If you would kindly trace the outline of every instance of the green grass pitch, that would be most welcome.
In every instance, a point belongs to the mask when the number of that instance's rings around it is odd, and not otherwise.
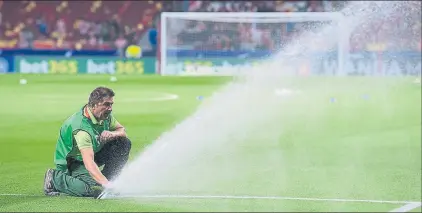
[[[414,84],[412,78],[367,78],[359,77],[337,78],[321,78],[294,78],[289,86],[302,90],[301,94],[286,101],[286,106],[281,113],[283,128],[278,137],[278,142],[270,147],[259,146],[260,142],[251,138],[247,145],[238,152],[251,157],[244,163],[259,172],[245,176],[235,187],[244,195],[257,196],[274,196],[300,198],[381,200],[386,201],[421,201],[421,86]],[[48,211],[52,212],[91,211],[283,211],[369,211],[387,212],[405,205],[398,203],[351,202],[319,200],[223,199],[161,198],[133,200],[98,200],[86,198],[62,197],[44,197],[42,190],[43,177],[46,169],[53,166],[53,155],[59,127],[66,118],[85,103],[91,90],[100,85],[110,86],[116,92],[114,115],[126,127],[133,144],[131,160],[164,131],[168,130],[188,116],[202,103],[196,98],[203,95],[206,99],[228,79],[217,77],[117,76],[118,82],[110,82],[107,75],[25,75],[28,85],[19,85],[19,75],[0,75],[0,211]],[[284,160],[278,171],[276,162],[266,168],[254,168],[254,161],[272,160],[264,157],[270,154]],[[164,93],[177,94],[179,99],[164,101],[150,101]],[[410,211],[420,212],[420,206]],[[221,186],[209,187],[215,190]]]

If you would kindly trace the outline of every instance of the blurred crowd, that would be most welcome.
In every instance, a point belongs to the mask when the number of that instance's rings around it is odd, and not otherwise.
[[[190,0],[168,1],[103,1],[99,0],[91,1],[0,1],[0,48],[75,49],[122,49],[133,44],[143,46],[143,42],[155,49],[158,35],[156,28],[160,12],[164,11],[215,12],[313,12],[336,11],[342,9],[346,1],[200,1]],[[208,49],[240,50],[245,49],[272,49],[281,47],[293,38],[312,22],[302,23],[255,24],[241,23],[237,24],[201,21],[184,21],[183,25],[175,22],[171,27],[175,27],[169,32],[177,32],[177,36],[169,36],[169,46]],[[393,15],[383,20],[374,21],[364,26],[357,32],[352,34],[350,42],[354,50],[371,49],[385,49],[398,48],[402,50],[420,50],[421,42],[421,31],[420,10],[410,9],[414,7],[420,8],[420,2],[415,2],[407,8],[402,8]]]
[[[321,12],[328,11],[337,10],[343,7],[345,1],[305,1],[296,0],[292,1],[189,1],[187,10],[193,12]]]
[[[132,44],[138,44],[141,36],[153,26],[153,19],[162,9],[163,5],[161,1],[103,1],[99,0],[91,1],[0,1],[0,48],[26,48],[49,49],[71,48],[74,49],[111,49],[120,48]]]
[[[231,23],[227,20],[218,22],[175,19],[169,25],[169,31],[175,33],[166,37],[170,38],[169,47],[179,48],[229,50],[271,50],[283,48],[285,44],[293,41],[301,32],[315,29],[315,27],[330,23],[326,21],[316,21],[281,23]],[[388,16],[381,16],[377,19],[368,20],[351,32],[349,41],[352,51],[360,51],[364,50],[377,51],[388,50],[421,51],[421,2],[416,2],[405,3]],[[189,1],[188,10],[194,12],[290,12],[316,12],[339,11],[345,6],[346,1],[224,1]],[[325,50],[335,48],[324,44],[324,38],[316,38],[310,47],[316,50]]]

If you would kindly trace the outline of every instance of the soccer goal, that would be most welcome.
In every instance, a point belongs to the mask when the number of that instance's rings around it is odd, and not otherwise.
[[[349,33],[342,25],[342,14],[335,12],[304,12],[284,13],[280,12],[260,13],[239,12],[235,13],[221,12],[217,13],[195,12],[162,12],[160,23],[160,46],[158,56],[161,75],[232,75],[246,67],[254,66],[266,59],[272,58],[277,60],[277,54],[293,43],[304,33],[315,31],[315,35],[306,41],[301,41],[312,55],[301,61],[302,66],[296,72],[301,73],[319,73],[328,71],[335,72],[341,72],[349,50]],[[334,38],[328,38],[316,32],[328,25],[337,29]]]

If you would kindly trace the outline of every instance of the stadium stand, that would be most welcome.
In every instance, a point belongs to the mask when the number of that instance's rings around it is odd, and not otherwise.
[[[344,5],[344,1],[208,1],[187,0],[181,1],[69,1],[0,1],[0,48],[4,49],[23,48],[46,49],[91,49],[108,50],[139,43],[142,36],[151,28],[156,17],[162,11],[216,12],[311,12],[334,11],[338,10]],[[352,33],[351,40],[351,46],[355,51],[367,48],[378,49],[388,49],[391,42],[398,43],[401,49],[420,50],[421,46],[420,24],[421,13],[415,13],[409,8],[405,8],[394,16],[388,18],[394,20],[395,25],[387,25],[382,22],[375,22],[370,26],[363,26],[369,29],[378,29],[378,33],[369,35],[364,32]],[[237,29],[231,29],[229,33],[223,23],[219,26],[224,32],[220,36],[204,33],[209,26],[198,21],[199,26],[191,26],[197,30],[195,35],[191,34],[187,37],[200,39],[204,36],[208,36],[206,45],[213,45],[217,49],[235,49],[240,47],[232,46],[240,42],[232,42],[231,38],[242,39],[248,39],[241,34],[250,31],[250,26],[239,25]],[[277,39],[268,39],[268,35],[279,35],[273,32],[263,32],[261,48],[271,49],[280,45],[272,43]],[[288,41],[301,26],[288,25],[284,24],[281,37],[285,38],[282,42]],[[358,43],[364,36],[373,42],[366,44]],[[413,27],[404,27],[399,23],[405,23]],[[401,27],[413,31],[395,30]],[[414,36],[401,37],[398,33]],[[420,20],[411,23],[405,20]],[[185,36],[187,31],[180,34]],[[391,38],[400,38],[398,41]],[[202,48],[200,45],[195,48]]]

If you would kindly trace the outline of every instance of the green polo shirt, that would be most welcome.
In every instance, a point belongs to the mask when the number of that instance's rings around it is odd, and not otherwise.
[[[86,148],[92,148],[92,144],[91,137],[86,131],[79,131],[74,137],[77,145],[79,149]],[[91,120],[94,125],[102,125],[103,123],[102,119],[101,121],[100,119],[99,123],[93,115],[90,109],[88,107],[88,110],[87,110]],[[110,131],[114,131],[116,129],[117,121],[112,115],[110,115],[111,117],[110,127]]]

